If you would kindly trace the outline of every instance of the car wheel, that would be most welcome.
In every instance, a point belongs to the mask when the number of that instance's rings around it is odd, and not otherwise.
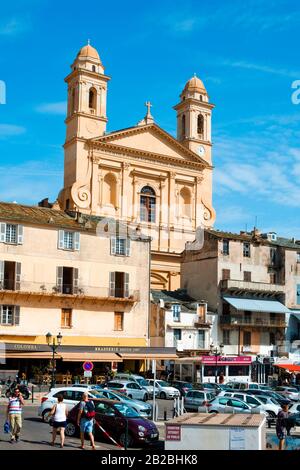
[[[45,409],[42,413],[42,421],[48,423],[50,418],[49,414],[51,410],[52,409]]]
[[[128,434],[127,437],[127,447],[131,447],[132,446],[134,441],[132,436],[129,432]],[[126,438],[126,434],[124,433],[122,433],[119,438],[120,443],[124,448],[125,446]]]
[[[166,399],[167,397],[166,398],[166,393],[165,392],[161,392],[160,394],[160,398],[162,399]]]
[[[219,412],[215,410],[212,410],[208,412],[211,413],[218,414]]]
[[[132,399],[132,395],[130,394],[129,393],[128,398]]]
[[[145,403],[148,399],[148,394],[146,393],[143,398],[143,400]]]
[[[74,437],[76,435],[77,429],[74,423],[70,422],[68,422],[66,426],[65,431],[66,436],[70,437]]]

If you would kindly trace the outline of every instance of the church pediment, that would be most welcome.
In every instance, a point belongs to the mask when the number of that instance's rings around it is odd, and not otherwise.
[[[209,166],[203,159],[185,147],[173,137],[155,124],[146,124],[148,125],[138,126],[114,132],[95,139],[93,140],[95,143],[113,145],[117,147],[127,148],[132,150],[144,152],[151,154],[174,158],[180,161],[187,161],[200,164],[202,164],[204,168]]]

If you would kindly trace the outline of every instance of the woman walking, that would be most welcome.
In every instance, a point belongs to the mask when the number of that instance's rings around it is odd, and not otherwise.
[[[60,446],[62,449],[64,445],[65,435],[65,431],[67,415],[68,414],[66,406],[63,402],[63,395],[59,394],[57,398],[58,402],[54,405],[50,413],[50,416],[53,416],[53,425],[52,440],[51,445],[54,446],[58,430],[60,433],[60,438],[61,442]]]

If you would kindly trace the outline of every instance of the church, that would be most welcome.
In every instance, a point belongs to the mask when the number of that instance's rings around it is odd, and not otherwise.
[[[64,186],[57,198],[61,209],[90,215],[119,220],[151,238],[151,288],[173,290],[180,288],[180,266],[181,254],[187,242],[194,240],[197,227],[208,228],[214,226],[215,212],[212,205],[212,156],[211,121],[213,106],[210,102],[204,83],[196,75],[189,79],[180,95],[179,103],[174,106],[177,122],[177,138],[172,136],[158,125],[151,114],[151,103],[146,103],[147,110],[144,118],[136,124],[124,129],[107,132],[107,108],[109,76],[105,74],[104,66],[96,49],[89,44],[80,49],[71,67],[71,71],[65,79],[68,87],[68,101],[66,122],[66,140],[64,146]]]

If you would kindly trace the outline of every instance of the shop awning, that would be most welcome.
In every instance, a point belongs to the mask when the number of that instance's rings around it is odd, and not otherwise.
[[[52,359],[52,353],[49,349],[49,352],[25,352],[7,351],[3,351],[3,349],[0,353],[0,357],[8,359]],[[55,354],[55,359],[60,359],[62,355],[58,354]]]
[[[271,313],[290,313],[290,310],[284,305],[281,302],[272,300],[252,299],[243,298],[239,298],[224,296],[223,299],[231,305],[238,310],[258,312]]]
[[[61,352],[59,354],[63,361],[78,362],[92,361],[93,362],[122,362],[122,359],[117,354],[113,353],[100,353],[90,352],[92,353],[86,352]]]
[[[290,372],[300,372],[300,365],[290,364],[274,364],[274,366],[282,368],[288,370]]]
[[[158,353],[160,354],[154,353],[135,353],[137,354],[131,353],[121,353],[122,360],[123,359],[128,359],[137,360],[147,359],[168,360],[174,360],[178,358],[179,357],[175,354],[167,353]]]

